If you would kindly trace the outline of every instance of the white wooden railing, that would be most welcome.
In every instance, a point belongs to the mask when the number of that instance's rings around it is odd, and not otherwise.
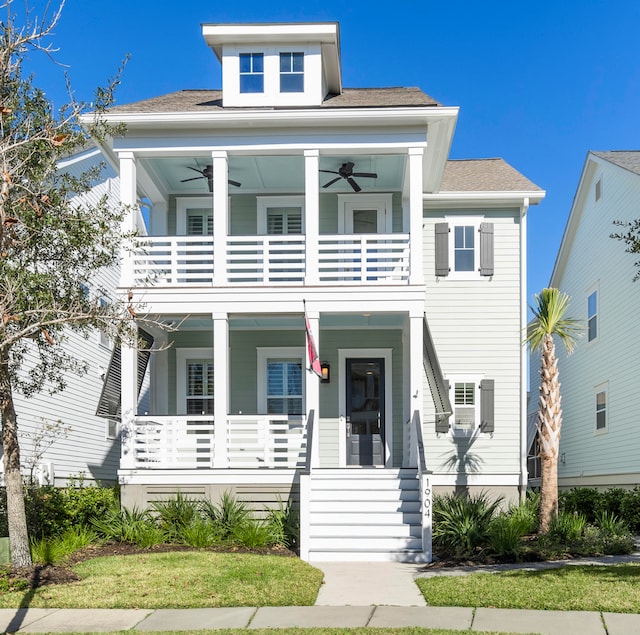
[[[159,469],[238,468],[303,468],[306,460],[306,426],[303,416],[273,415],[228,416],[225,426],[215,426],[213,418],[207,415],[190,416],[141,416],[135,418],[133,431],[134,467]]]
[[[232,236],[227,238],[224,276],[216,283],[234,286],[262,284],[275,285],[304,285],[308,272],[313,272],[315,284],[407,284],[409,279],[409,234],[379,234],[351,235],[320,235],[317,252],[317,262],[307,261],[305,235]],[[131,258],[131,283],[135,286],[167,286],[212,285],[214,281],[214,244],[212,236],[147,237],[137,239]]]
[[[420,491],[421,517],[421,526],[422,548],[424,556],[427,562],[431,562],[433,553],[432,548],[432,522],[433,490],[431,474],[426,465],[421,419],[419,410],[415,410],[410,423],[410,464],[417,467],[417,475]]]

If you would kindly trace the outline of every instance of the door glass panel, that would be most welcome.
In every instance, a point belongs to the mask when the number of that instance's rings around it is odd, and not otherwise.
[[[187,376],[186,387],[187,385],[186,405],[187,414],[199,415],[200,414],[213,414],[213,365],[212,361],[206,360],[188,360],[186,370]]]
[[[378,213],[378,209],[353,209],[353,234],[372,234],[377,233]]]

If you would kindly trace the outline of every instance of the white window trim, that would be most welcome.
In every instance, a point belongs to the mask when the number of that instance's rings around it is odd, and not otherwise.
[[[596,436],[608,433],[609,429],[610,406],[609,397],[609,389],[608,382],[604,382],[594,387],[593,395],[594,417],[594,436]],[[604,428],[598,429],[597,426],[597,395],[604,392],[605,396],[605,424]]]
[[[602,200],[603,194],[603,178],[601,174],[596,180],[594,184],[594,202],[597,203]]]
[[[257,229],[259,235],[267,235],[267,212],[269,208],[300,208],[302,217],[302,232],[304,235],[305,229],[305,200],[304,196],[256,196],[257,206]]]
[[[480,240],[479,231],[481,223],[485,220],[484,216],[446,216],[445,219],[449,226],[449,242],[448,246],[449,252],[449,275],[446,277],[451,280],[476,280],[481,278],[480,273]],[[455,226],[474,226],[474,264],[473,271],[455,271]]]
[[[176,233],[178,236],[182,236],[186,235],[187,227],[187,214],[189,209],[209,209],[213,212],[213,194],[208,197],[182,197],[176,199]]]
[[[600,315],[600,296],[599,283],[597,283],[588,289],[586,295],[586,336],[587,344],[593,344],[599,341],[600,335],[601,322]],[[589,339],[589,298],[594,293],[596,293],[596,309],[595,313],[596,323],[596,334],[593,339]]]
[[[186,402],[187,396],[186,373],[186,364],[189,359],[200,359],[213,361],[213,348],[201,347],[196,348],[176,348],[176,413],[179,415],[186,415]],[[215,382],[214,384],[214,393],[215,391]]]
[[[377,233],[392,233],[392,194],[365,194],[359,193],[357,194],[338,194],[338,233],[343,234],[349,234],[353,233],[353,212],[362,209],[377,209]]]
[[[478,374],[449,375],[445,378],[449,381],[449,393],[450,400],[453,410],[449,432],[449,436],[453,438],[470,438],[480,435],[481,401],[481,393],[480,386],[481,382],[484,378],[484,375]],[[475,425],[473,429],[469,431],[455,428],[455,411],[456,407],[455,400],[455,383],[474,383],[474,421]]]
[[[306,385],[305,376],[306,360],[304,347],[257,347],[257,404],[258,414],[267,414],[267,359],[294,359],[299,358],[301,361],[303,374],[302,381],[302,407],[303,417],[306,410],[306,396],[305,391]]]
[[[339,437],[339,467],[347,467],[346,422],[346,358],[383,358],[385,363],[385,467],[392,467],[393,459],[393,411],[392,392],[393,386],[392,349],[385,348],[381,349],[363,348],[361,349],[338,349],[338,388],[339,410],[339,423],[338,427]]]

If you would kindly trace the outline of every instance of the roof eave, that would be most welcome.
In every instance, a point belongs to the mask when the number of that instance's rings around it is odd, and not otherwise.
[[[423,199],[425,208],[452,208],[459,207],[464,204],[472,203],[476,205],[488,206],[493,205],[504,207],[520,206],[527,198],[530,205],[539,204],[544,198],[546,194],[545,190],[501,191],[479,191],[450,191],[433,194],[427,193],[423,195]]]

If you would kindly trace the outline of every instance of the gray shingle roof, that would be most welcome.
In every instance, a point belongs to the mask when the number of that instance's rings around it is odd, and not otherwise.
[[[640,175],[640,151],[593,151],[592,154],[616,165]]]
[[[328,95],[321,106],[323,108],[353,108],[440,106],[441,104],[417,88],[387,88],[345,89],[341,95]],[[173,93],[128,104],[120,105],[109,109],[109,113],[157,113],[212,112],[226,110],[243,110],[236,108],[222,109],[222,90],[183,90]]]
[[[540,188],[500,158],[491,158],[487,159],[453,160],[447,160],[445,168],[440,191],[458,192],[463,191],[517,191],[521,192],[542,191]]]

